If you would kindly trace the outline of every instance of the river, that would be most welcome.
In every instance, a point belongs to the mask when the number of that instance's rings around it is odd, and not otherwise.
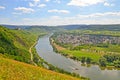
[[[82,76],[90,78],[90,80],[120,80],[120,70],[106,70],[108,69],[102,70],[98,67],[100,66],[95,65],[91,65],[90,67],[81,66],[81,63],[77,61],[75,61],[71,59],[65,57],[61,55],[54,52],[52,46],[50,44],[49,39],[50,35],[47,35],[45,36],[41,38],[40,37],[36,46],[35,45],[38,55],[39,53],[39,56],[49,63],[60,68],[64,69],[65,71],[74,72],[81,75]]]

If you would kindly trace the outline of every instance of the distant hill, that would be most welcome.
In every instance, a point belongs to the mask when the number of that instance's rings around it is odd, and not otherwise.
[[[120,31],[120,24],[115,24],[117,25],[70,25],[58,26],[58,27],[69,30],[81,29],[86,30],[107,30],[116,31]]]
[[[10,29],[23,30],[32,29],[33,28],[37,28],[38,30],[38,28],[44,31],[51,32],[57,31],[61,29],[62,29],[62,28],[54,26],[50,26],[38,25],[1,25],[3,26]]]
[[[1,25],[11,29],[19,29],[17,28],[24,29],[29,29],[34,27],[35,28],[39,28],[49,31],[62,30],[60,29],[73,30],[80,29],[89,30],[87,29],[92,30],[107,30],[116,31],[120,31],[120,24],[115,24],[101,25],[86,25],[82,24],[84,25],[65,25],[53,26],[49,26],[35,25]]]
[[[17,28],[25,29],[31,27],[31,26],[18,25],[1,25],[3,26],[10,29],[19,29]]]

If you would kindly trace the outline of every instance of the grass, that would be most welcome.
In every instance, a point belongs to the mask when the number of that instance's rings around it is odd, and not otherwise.
[[[34,66],[29,64],[24,63],[9,59],[4,58],[0,56],[0,80],[83,80],[81,79],[75,78],[71,76],[63,74],[62,74],[55,72],[39,67]]]
[[[83,57],[90,57],[93,61],[94,62],[98,62],[99,60],[99,58],[104,54],[98,54],[94,52],[83,51],[71,50],[64,48],[60,46],[55,43],[52,43],[52,45],[56,48],[58,52],[64,55],[66,54],[67,55],[70,57],[74,57],[78,58]]]
[[[99,54],[86,52],[84,51],[73,51],[67,50],[63,50],[59,52],[67,54],[73,56],[75,56],[77,58],[86,57],[90,57],[94,62],[98,62],[100,57],[101,57]]]

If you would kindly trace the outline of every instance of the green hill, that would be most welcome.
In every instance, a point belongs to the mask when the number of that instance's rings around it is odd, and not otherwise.
[[[36,33],[35,34],[35,30],[32,34],[31,31],[32,33],[32,29],[30,30],[13,30],[5,28],[2,26],[0,26],[0,53],[4,54],[7,58],[12,58],[12,59],[28,63],[30,63],[31,58],[30,58],[31,56],[29,52],[29,48],[35,43],[39,35],[40,36],[45,34],[45,33],[41,31],[42,32]]]

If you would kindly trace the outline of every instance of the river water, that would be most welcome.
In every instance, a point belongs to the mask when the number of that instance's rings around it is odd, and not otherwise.
[[[65,57],[61,55],[54,52],[52,46],[50,44],[49,39],[50,35],[46,35],[48,36],[45,36],[41,38],[40,37],[36,46],[35,46],[38,53],[41,58],[42,58],[49,63],[60,68],[66,70],[64,71],[74,72],[81,75],[82,76],[90,78],[90,80],[120,80],[120,70],[106,70],[108,69],[102,70],[98,67],[100,66],[95,65],[91,65],[90,67],[81,66],[81,63]]]

